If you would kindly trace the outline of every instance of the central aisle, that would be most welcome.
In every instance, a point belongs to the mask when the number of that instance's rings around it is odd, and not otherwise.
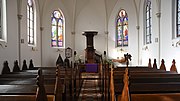
[[[78,101],[102,101],[102,95],[100,89],[101,85],[99,75],[98,73],[83,73],[82,76],[83,82],[81,90]]]

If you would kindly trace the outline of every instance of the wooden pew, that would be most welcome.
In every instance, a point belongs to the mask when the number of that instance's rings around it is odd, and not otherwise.
[[[46,91],[44,85],[44,76],[42,74],[42,70],[40,67],[38,70],[37,83],[36,81],[37,85],[36,97],[36,101],[48,101],[47,94],[46,96]]]
[[[121,96],[123,88],[125,85],[125,83],[123,83],[124,74],[125,72],[123,71],[127,68],[126,67],[114,68],[114,73],[113,77],[114,81],[114,87],[115,95],[119,97],[115,98],[117,99],[117,101],[154,101],[152,100],[159,101],[179,101],[180,89],[179,91],[180,85],[180,76],[178,73],[177,75],[177,70],[175,66],[175,61],[173,60],[171,68],[175,68],[173,69],[175,70],[171,69],[171,71],[166,71],[165,65],[163,59],[160,68],[162,70],[158,70],[157,67],[156,60],[154,59],[153,69],[150,62],[149,62],[148,66],[150,68],[144,67],[146,68],[138,67],[133,67],[129,68],[128,66],[129,72],[129,82],[130,82],[128,87],[130,94],[130,99],[128,100],[122,100],[123,94],[121,98]]]
[[[176,72],[177,74],[177,69],[175,64],[175,62],[176,64],[175,59],[173,59],[171,69],[170,67],[170,71]]]
[[[6,74],[10,73],[10,69],[8,65],[8,61],[4,61],[3,65],[2,74]]]
[[[30,86],[30,90],[31,88],[32,90],[36,87],[38,87],[34,84],[36,84],[36,78],[38,74],[38,72],[37,74],[38,68],[42,68],[43,69],[44,81],[45,87],[48,91],[50,85],[51,88],[50,89],[54,87],[57,81],[56,67],[54,68],[52,67],[34,67],[32,59],[31,58],[28,70],[27,71],[26,66],[27,66],[25,61],[23,61],[23,68],[25,67],[20,73],[18,68],[18,71],[15,67],[19,67],[17,61],[15,61],[14,65],[14,72],[9,73],[11,74],[4,75],[0,75],[0,86],[3,86],[8,85],[6,86],[10,87],[7,89],[12,90],[14,89],[8,89],[11,88],[11,87],[8,86],[13,86],[17,87],[22,86],[25,87],[21,89],[28,88],[27,86]],[[58,80],[61,80],[65,87],[65,93],[71,93],[68,95],[69,94],[65,94],[66,98],[69,98],[65,100],[67,100],[72,99],[72,95],[73,96],[73,100],[77,95],[77,93],[80,88],[79,89],[75,89],[77,88],[76,86],[80,87],[78,81],[80,81],[80,78],[79,73],[77,68],[71,68],[73,69],[65,68],[60,68],[61,70],[61,74],[58,76],[60,76]],[[49,93],[50,95],[50,93],[54,90],[46,92]],[[22,92],[23,94],[23,91]],[[12,93],[13,95],[13,92]],[[32,92],[31,93],[32,95]]]
[[[22,70],[27,70],[28,68],[26,62],[26,60],[23,60],[23,63]]]
[[[110,79],[110,101],[115,101],[115,97],[113,96],[115,96],[114,91],[114,83],[113,72],[113,68],[111,64],[111,66]]]
[[[121,101],[130,101],[130,97],[129,88],[129,71],[127,67],[125,70],[125,71],[123,79],[123,84],[124,84],[121,96]],[[119,99],[118,98],[118,100],[119,100]]]
[[[149,57],[148,68],[152,68],[151,61],[151,59]]]
[[[4,79],[2,80],[8,80],[6,85],[0,85],[0,95],[5,95],[9,96],[12,95],[10,96],[19,95],[35,95],[35,93],[37,86],[34,84],[36,84],[35,80],[36,82],[36,77],[38,73],[37,74],[37,70],[31,70],[28,72],[16,72],[6,75],[2,75],[0,76],[0,80]],[[44,73],[49,73],[44,75],[45,79],[45,88],[47,92],[48,95],[54,95],[54,91],[56,79],[55,76],[56,78],[56,69],[53,69],[54,72],[49,72],[50,68],[48,71],[44,70],[43,69]],[[65,72],[63,73],[60,74],[62,75],[65,75]],[[8,79],[14,80],[12,81],[9,80]],[[62,79],[64,78],[58,77]],[[3,89],[5,88],[6,90]],[[28,71],[27,69],[26,71]],[[64,77],[66,76],[62,76]],[[8,83],[9,81],[9,85]],[[53,73],[55,74],[52,74]],[[19,82],[21,83],[18,83]],[[6,92],[3,92],[4,91]]]
[[[166,71],[165,63],[164,59],[162,59],[160,67],[161,70],[165,70]]]
[[[103,84],[102,88],[103,87],[102,91],[103,97],[103,101],[110,101],[110,85],[111,87],[110,82],[110,77],[111,73],[110,75],[111,71],[110,73],[110,67],[109,69],[110,65],[109,63],[105,63],[105,65],[104,63],[102,68],[103,72],[103,77],[100,79],[103,79],[103,83],[102,86]]]
[[[65,88],[65,93],[64,94],[65,98],[68,98],[65,100],[70,100],[74,98],[73,94],[74,92],[73,91],[76,87],[73,86],[74,81],[73,83],[74,79],[73,76],[74,78],[75,69],[73,68],[63,68],[61,67],[59,68],[60,72],[60,76],[59,74],[61,81],[62,79],[62,82]],[[43,69],[48,71],[51,70],[51,67],[43,67]],[[32,72],[31,70],[30,72]]]
[[[160,101],[170,101],[172,100],[162,100],[163,98],[160,100],[156,100],[163,96],[173,98],[173,100],[172,101],[178,101],[176,97],[174,100],[174,94],[180,95],[180,89],[179,91],[180,85],[180,79],[179,81],[180,76],[179,74],[172,72],[163,71],[155,69],[152,69],[152,71],[148,71],[151,69],[140,68],[134,69],[136,68],[130,68],[130,72],[129,70],[130,76],[130,82],[129,89],[131,96],[131,100],[133,101],[151,101],[142,99],[143,98],[148,99],[149,97],[150,96],[156,98],[158,98],[153,100]],[[114,81],[115,95],[118,95],[117,99],[120,101],[119,99],[121,99],[121,95],[124,84],[123,83],[123,77],[124,71],[121,71],[125,69],[124,68],[118,69],[115,68],[114,71]],[[139,100],[140,98],[142,96],[141,100]],[[148,94],[148,98],[147,96]],[[118,70],[120,71],[117,71]]]
[[[41,100],[45,101],[55,101],[52,99],[54,99],[52,95],[54,95],[53,91],[51,91],[55,88],[52,86],[48,85],[48,87],[46,87],[46,91],[48,92],[48,97],[47,96],[46,98],[46,94],[43,82],[43,78],[42,71],[40,70],[38,70],[37,83],[37,85],[1,85],[0,88],[0,101],[24,101],[22,100],[31,101],[43,101]],[[46,99],[48,98],[48,100]]]

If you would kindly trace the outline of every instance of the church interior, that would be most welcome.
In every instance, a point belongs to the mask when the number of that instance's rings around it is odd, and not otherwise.
[[[180,68],[180,40],[180,0],[0,0],[0,101],[88,101],[153,101],[179,101],[180,97],[180,74],[179,76]]]

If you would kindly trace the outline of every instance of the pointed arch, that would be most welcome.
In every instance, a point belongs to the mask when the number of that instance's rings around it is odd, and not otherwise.
[[[118,13],[118,15],[116,19],[116,47],[121,47],[128,46],[128,16],[127,12],[123,9],[121,9]]]
[[[65,19],[63,14],[61,10],[54,10],[51,16],[51,28],[52,26],[51,33],[51,46],[53,47],[64,48],[65,46],[65,39],[64,41],[65,37]]]

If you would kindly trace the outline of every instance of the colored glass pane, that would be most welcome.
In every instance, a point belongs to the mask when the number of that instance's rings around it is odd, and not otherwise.
[[[56,31],[56,26],[52,26],[52,40],[56,40],[57,38],[57,31],[56,33],[57,29]]]
[[[64,18],[60,11],[55,10],[52,14],[51,18],[52,16],[52,23],[51,21],[52,25],[52,47],[63,47],[64,43],[63,45],[64,39],[63,35],[64,37],[64,25],[63,21],[64,23]]]
[[[117,42],[117,47],[123,46],[121,47],[126,46],[128,46],[128,18],[127,14],[125,10],[120,10],[119,14],[118,12],[117,22],[117,26],[116,24],[117,28],[116,30],[117,34],[116,38]]]
[[[128,18],[126,16],[124,19],[124,25],[128,25]]]
[[[57,22],[55,18],[52,18],[52,25],[55,26],[56,26]]]
[[[54,11],[54,17],[56,18],[60,18],[60,12],[58,11]]]

